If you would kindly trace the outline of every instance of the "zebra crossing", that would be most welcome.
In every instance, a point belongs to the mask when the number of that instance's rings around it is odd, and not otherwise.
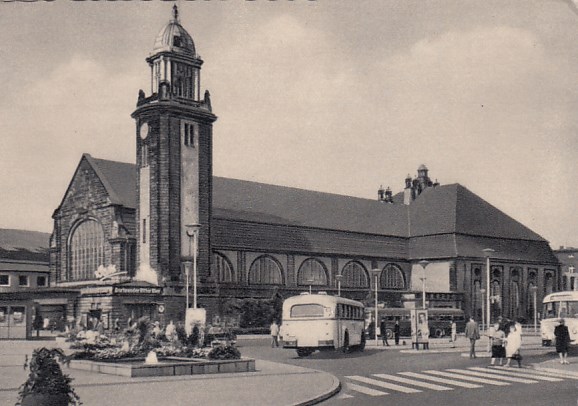
[[[451,368],[442,370],[427,370],[416,372],[379,373],[368,376],[354,375],[346,376],[344,385],[348,392],[341,398],[350,398],[356,393],[374,397],[388,395],[397,393],[410,394],[420,393],[426,391],[450,391],[456,388],[475,389],[487,386],[507,386],[515,384],[536,384],[542,382],[560,382],[568,379],[578,380],[578,376],[569,375],[563,372],[543,371],[538,370],[497,367],[470,367],[462,369]]]

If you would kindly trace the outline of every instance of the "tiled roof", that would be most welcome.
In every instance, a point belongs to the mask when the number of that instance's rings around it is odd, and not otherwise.
[[[390,204],[374,200],[221,177],[213,177],[213,217],[229,220],[285,225],[400,237],[415,237],[445,234],[458,234],[546,242],[543,238],[459,184],[454,184],[428,188],[408,206],[403,204],[403,193],[395,194],[394,203]],[[109,193],[113,203],[136,208],[136,165],[93,158],[85,153],[87,159],[95,169]]]
[[[402,205],[389,204],[373,200],[273,185],[219,177],[213,177],[213,216],[230,219],[328,229],[382,235],[407,236],[407,208]]]
[[[83,155],[94,169],[108,192],[112,204],[118,204],[130,208],[136,208],[136,184],[137,170],[136,165],[132,164],[115,161],[93,158],[88,154]]]
[[[542,237],[476,195],[460,184],[451,184],[427,189],[410,205],[411,220],[410,237],[419,236],[452,233],[502,238],[545,241]]]
[[[40,232],[23,230],[7,229],[0,229],[0,258],[21,261],[31,261],[48,262],[49,259],[48,248],[50,234]]]

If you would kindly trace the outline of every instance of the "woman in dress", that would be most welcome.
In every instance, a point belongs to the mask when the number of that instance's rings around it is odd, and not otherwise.
[[[569,344],[571,340],[569,333],[568,328],[565,324],[564,318],[562,318],[559,325],[555,327],[554,333],[556,340],[556,350],[559,355],[561,364],[570,364],[567,360],[567,356]]]
[[[519,367],[521,367],[521,357],[519,352],[521,345],[521,334],[517,330],[515,324],[510,324],[510,330],[506,339],[506,347],[505,345],[506,352],[507,362],[505,366],[510,368],[511,360],[514,358],[517,358]]]

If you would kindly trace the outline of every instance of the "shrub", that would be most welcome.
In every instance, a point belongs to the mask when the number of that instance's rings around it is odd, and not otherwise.
[[[215,360],[236,359],[240,359],[241,355],[238,349],[232,346],[217,346],[210,351],[207,356],[210,359]]]
[[[80,399],[70,384],[72,380],[68,375],[63,374],[58,361],[68,364],[69,360],[60,348],[49,349],[44,347],[34,350],[29,364],[24,367],[28,367],[30,372],[27,380],[20,388],[17,406],[28,396],[37,394],[54,395],[63,394],[67,396],[69,404],[77,405],[81,404]]]

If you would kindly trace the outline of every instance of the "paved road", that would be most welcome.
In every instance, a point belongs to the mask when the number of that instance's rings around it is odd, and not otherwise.
[[[381,350],[369,349],[361,353],[344,354],[337,352],[316,353],[306,358],[298,358],[293,350],[271,349],[267,339],[238,342],[245,355],[327,371],[339,377],[344,387],[339,394],[323,403],[325,405],[345,406],[360,405],[433,405],[437,404],[462,406],[466,404],[487,405],[576,405],[578,398],[578,379],[537,372],[527,368],[487,368],[489,358],[470,359],[461,357],[459,353],[402,353],[396,349]],[[546,360],[556,355],[551,353],[528,354],[523,361],[527,365]]]

